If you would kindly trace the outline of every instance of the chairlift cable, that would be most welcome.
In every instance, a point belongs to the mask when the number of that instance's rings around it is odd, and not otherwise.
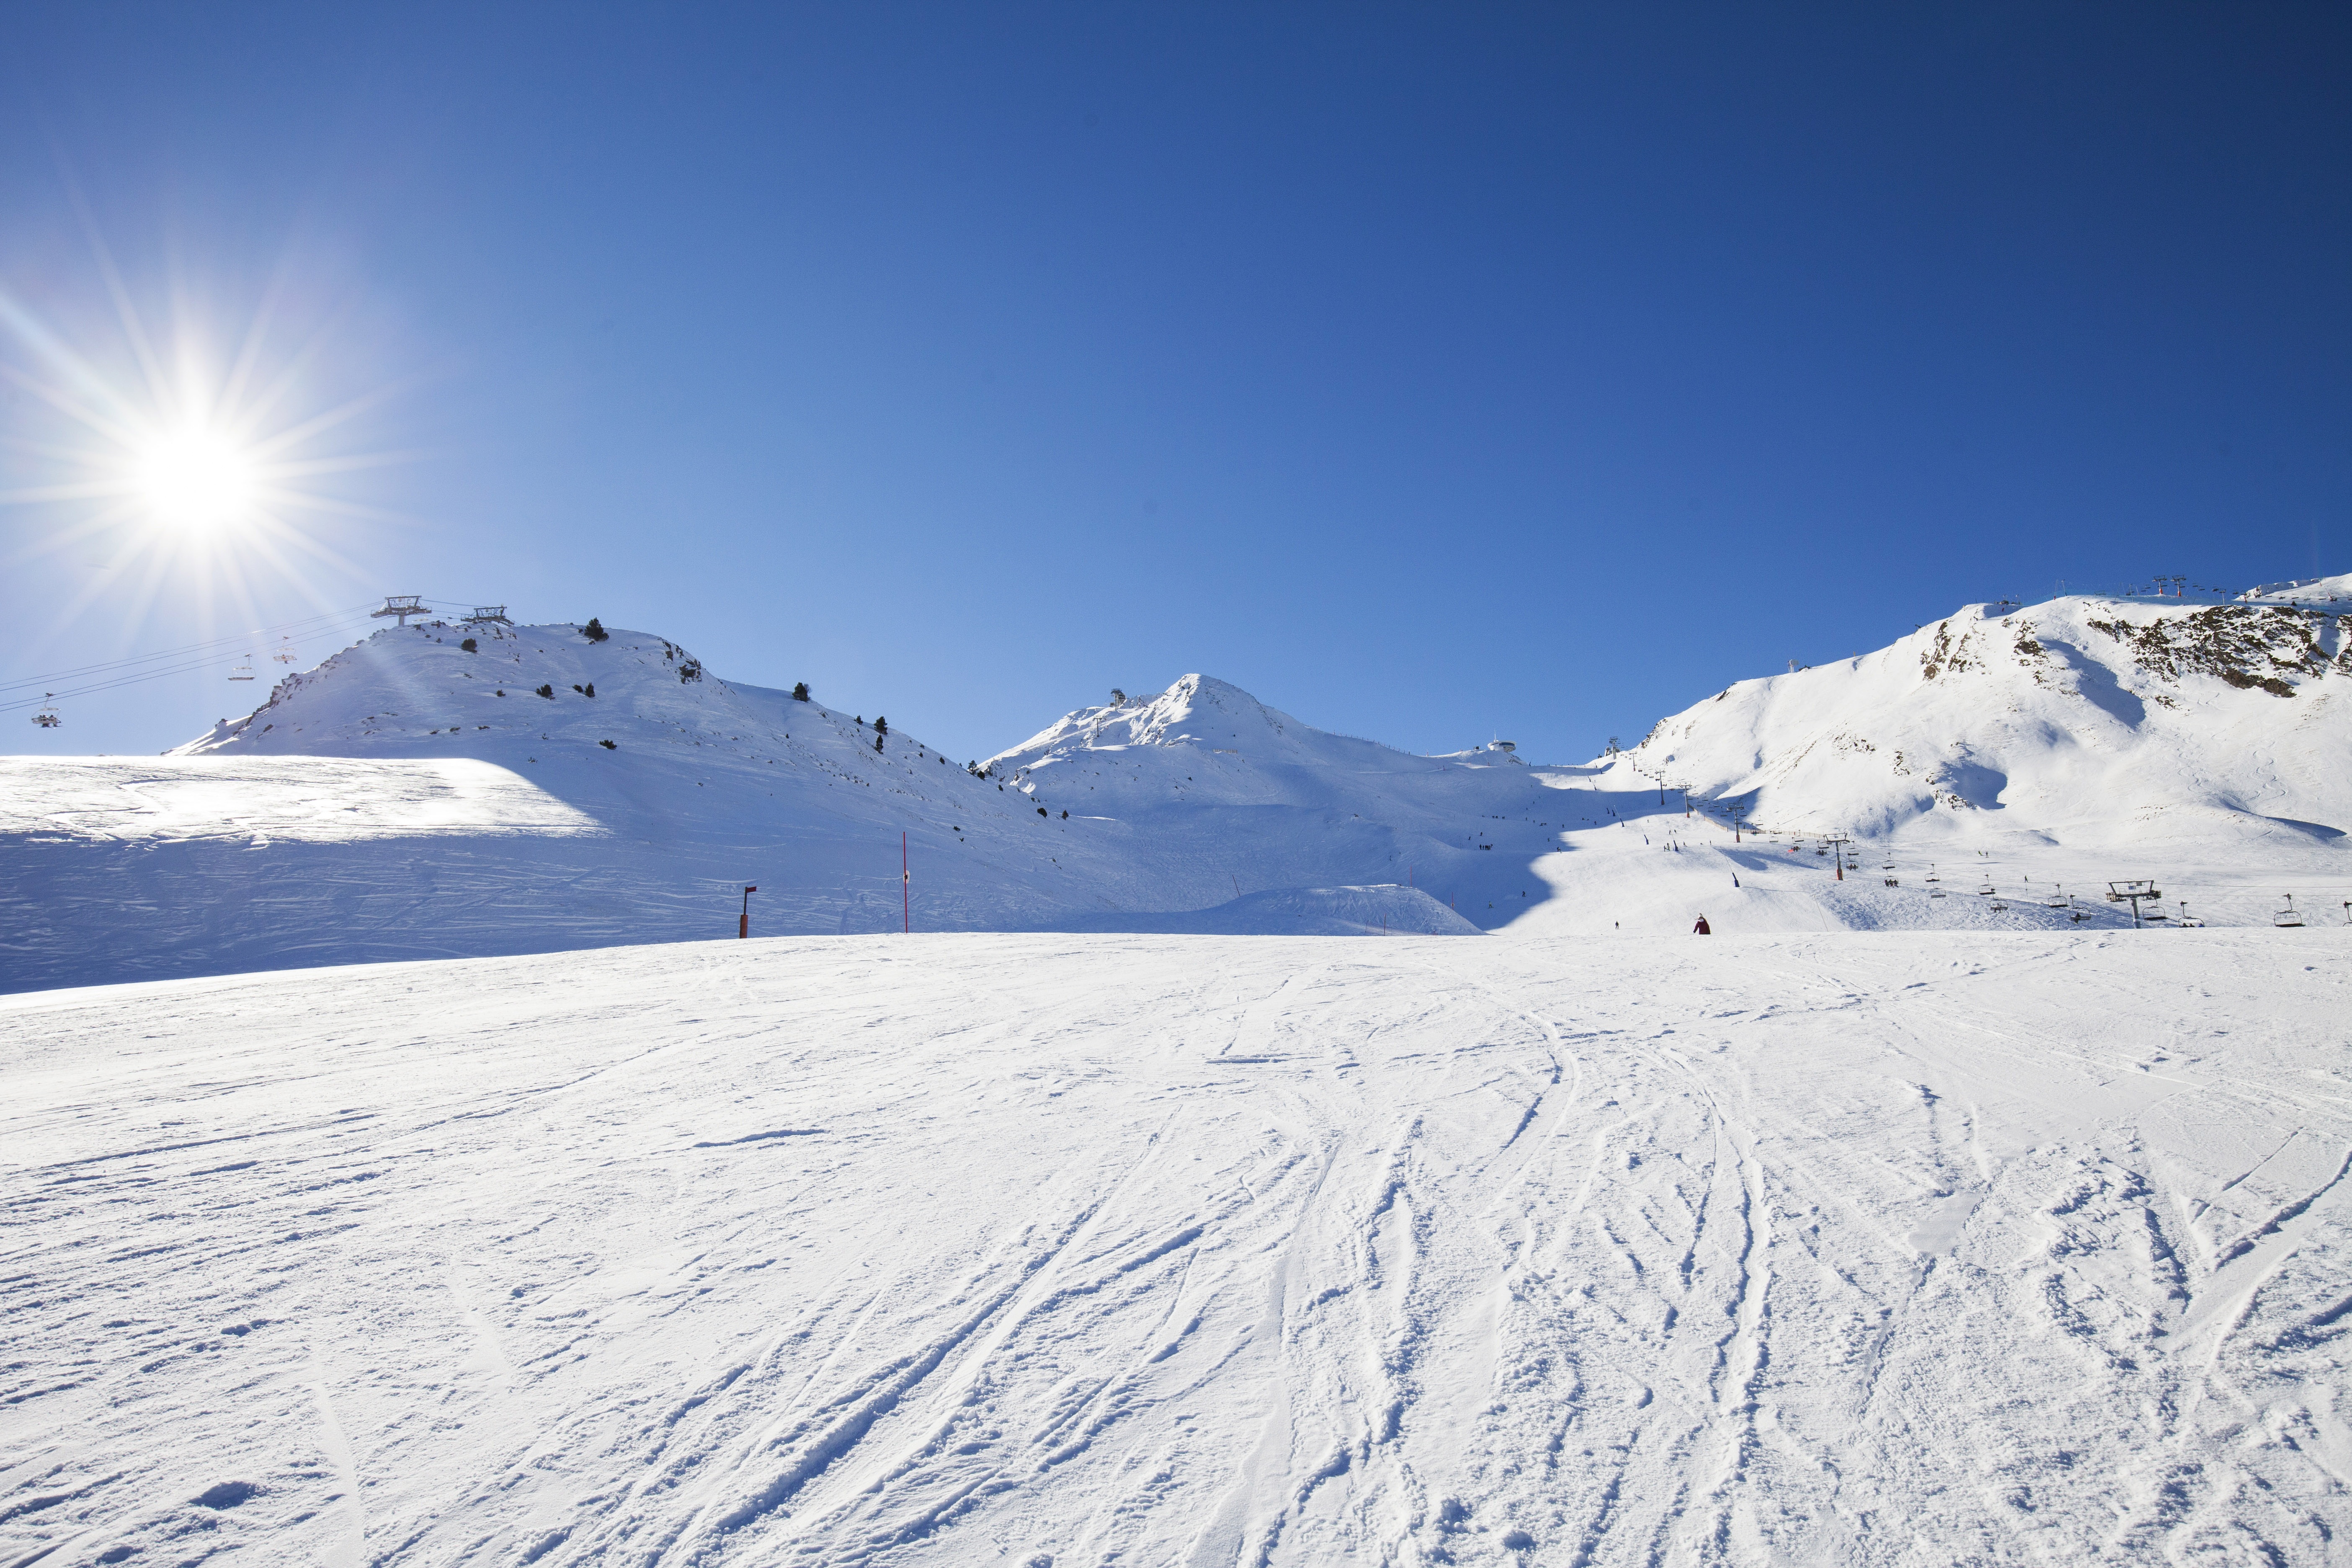
[[[216,669],[220,655],[215,654],[194,661],[123,676],[44,694],[43,698],[27,698],[0,702],[0,713],[40,705],[42,701],[52,699],[60,700],[93,694],[158,679],[197,671]]]
[[[329,629],[315,623],[348,621],[368,609],[363,605],[335,610],[276,626],[241,630],[203,642],[35,676],[10,682],[0,682],[0,691],[15,690],[48,682],[121,669],[130,667],[211,650],[217,651],[248,637],[302,630],[309,636]]]
[[[65,699],[94,694],[151,680],[216,668],[221,653],[212,652],[193,659],[156,668],[114,675],[84,685],[45,693],[43,697],[0,700],[0,712],[7,712],[37,706],[49,699]]]

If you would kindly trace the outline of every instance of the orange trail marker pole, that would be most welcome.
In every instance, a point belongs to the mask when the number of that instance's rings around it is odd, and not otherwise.
[[[739,939],[748,939],[748,900],[751,894],[758,890],[756,885],[745,885],[742,890],[743,894],[742,910],[739,921]]]

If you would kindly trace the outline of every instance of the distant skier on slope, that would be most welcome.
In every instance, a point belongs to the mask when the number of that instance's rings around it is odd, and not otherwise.
[[[1735,872],[1732,876],[1732,883],[1736,889],[1740,886],[1738,879]]]
[[[1711,934],[1711,928],[1706,918],[1702,913],[1698,918],[1693,929],[1696,934],[1706,935]]]

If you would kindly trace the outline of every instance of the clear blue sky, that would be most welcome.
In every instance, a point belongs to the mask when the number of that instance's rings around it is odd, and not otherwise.
[[[1481,5],[193,6],[17,5],[0,73],[0,354],[27,380],[0,387],[0,491],[51,485],[76,430],[48,402],[66,362],[135,393],[136,363],[93,242],[158,345],[194,332],[226,359],[271,300],[250,387],[283,382],[276,425],[369,401],[292,456],[395,460],[299,479],[335,505],[189,542],[70,498],[3,507],[10,680],[404,591],[665,633],[729,678],[790,685],[976,758],[1077,705],[1206,670],[1319,725],[1433,751],[1508,734],[1538,757],[1577,760],[1735,679],[1875,647],[1967,601],[2173,573],[2227,585],[2346,568],[2352,450],[2352,15],[2340,5],[1616,6]],[[11,750],[157,751],[253,700],[217,667],[74,702],[56,732],[4,714]]]

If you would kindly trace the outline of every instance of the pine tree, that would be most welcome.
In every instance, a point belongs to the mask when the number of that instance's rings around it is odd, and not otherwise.
[[[608,639],[609,634],[601,625],[600,618],[592,616],[583,630],[585,637],[593,643],[601,642]]]
[[[537,689],[536,694],[545,699],[553,700],[554,693],[551,684],[543,684]]]
[[[478,653],[478,642],[476,638],[468,637],[461,641],[461,650],[469,653]]]
[[[800,701],[806,702],[810,700],[809,686],[803,681],[795,684],[792,693],[793,699]]]
[[[877,736],[887,734],[888,731],[887,718],[878,715],[874,724]]]

